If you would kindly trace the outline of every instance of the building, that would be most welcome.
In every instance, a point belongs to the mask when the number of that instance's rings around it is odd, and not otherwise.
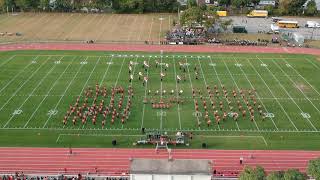
[[[211,180],[212,176],[212,166],[211,161],[207,160],[202,160],[180,159],[173,160],[163,159],[132,159],[130,166],[130,179],[133,180]]]
[[[320,11],[320,0],[315,0],[316,6],[318,11]],[[306,7],[310,0],[308,0],[304,3],[303,7],[306,8]]]
[[[276,2],[275,0],[262,0],[259,2],[259,6],[263,7],[264,6],[271,6],[275,7],[277,3]]]

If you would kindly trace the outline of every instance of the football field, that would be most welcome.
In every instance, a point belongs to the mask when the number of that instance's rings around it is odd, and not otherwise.
[[[0,53],[0,146],[63,146],[67,145],[104,147],[109,146],[111,138],[118,138],[122,147],[129,147],[141,136],[140,129],[165,131],[169,133],[180,131],[196,133],[191,148],[200,148],[200,142],[207,141],[214,148],[247,149],[315,149],[319,147],[320,113],[320,63],[314,56],[286,54],[229,54],[217,53],[213,54],[185,53],[152,53],[64,51],[14,51]]]

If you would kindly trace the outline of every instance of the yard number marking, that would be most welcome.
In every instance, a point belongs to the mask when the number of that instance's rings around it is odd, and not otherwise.
[[[208,65],[215,67],[216,65],[216,63],[211,63]]]
[[[286,64],[287,67],[293,67],[289,64]]]
[[[30,63],[35,64],[37,63],[37,61],[33,61]]]
[[[302,112],[301,114],[303,118],[307,118],[305,119],[311,118],[310,114],[308,113]]]
[[[52,109],[48,111],[47,115],[49,116],[53,116],[57,114],[59,112],[55,109]]]
[[[236,62],[235,66],[240,67],[242,67],[244,65],[237,63]]]
[[[107,62],[106,64],[108,65],[112,65],[114,63],[112,62]]]
[[[57,64],[61,64],[61,63],[60,59],[59,61],[56,61],[53,63]]]
[[[235,113],[236,115],[236,112],[229,112],[228,115],[229,117],[233,117]]]
[[[194,112],[193,115],[195,117],[202,117],[202,113],[200,112]]]
[[[273,113],[264,113],[265,116],[269,118],[274,118],[275,117]]]
[[[85,65],[89,62],[86,61],[82,61],[81,63],[80,61],[80,64]]]
[[[17,109],[11,114],[16,115],[18,115],[22,113],[23,111],[21,109]]]
[[[267,67],[267,64],[263,64],[265,63],[261,64],[262,67]]]
[[[157,116],[166,116],[166,112],[164,111],[157,111]]]

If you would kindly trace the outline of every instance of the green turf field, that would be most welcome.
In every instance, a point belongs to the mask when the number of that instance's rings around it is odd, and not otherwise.
[[[141,137],[140,129],[144,127],[148,130],[162,130],[173,134],[178,130],[192,132],[196,134],[189,148],[200,148],[201,142],[207,142],[210,148],[225,149],[317,149],[320,144],[320,123],[319,119],[320,111],[320,82],[317,78],[320,74],[320,63],[315,57],[307,55],[249,54],[196,54],[144,53],[92,52],[64,51],[17,51],[0,53],[0,146],[38,146],[61,147],[71,145],[77,147],[109,147],[111,139],[116,138],[120,142],[118,147],[133,147],[132,143]],[[89,115],[86,123],[82,125],[80,117],[73,126],[72,121],[74,114],[67,118],[67,124],[63,125],[63,119],[69,109],[70,104],[75,104],[77,97],[81,96],[79,102],[79,107],[84,103],[86,89],[91,86],[94,95],[96,84],[107,89],[107,94],[104,98],[100,92],[96,103],[98,107],[103,98],[104,102],[103,107],[110,107],[111,87],[124,87],[123,105],[119,110],[118,105],[121,98],[121,93],[115,94],[114,103],[120,117],[115,119],[112,125],[112,114],[107,114],[105,127],[102,127],[103,114],[98,113],[95,126],[92,122],[93,115]],[[123,124],[120,122],[123,113],[128,104],[129,98],[132,103]],[[153,107],[152,102],[157,105],[161,100],[170,107],[163,109]],[[143,86],[143,81],[139,79],[139,72],[148,77],[148,82]],[[133,80],[129,83],[129,64],[131,60]],[[244,119],[238,108],[238,102],[246,112]],[[134,96],[130,98],[127,91],[129,86],[132,86]],[[253,109],[254,122],[250,120],[249,106]],[[88,97],[87,107],[94,105],[93,98]],[[236,122],[232,117],[235,113],[240,113]],[[220,124],[216,123],[215,111],[220,119]],[[203,101],[206,101],[208,116],[207,118]],[[148,69],[143,68],[144,61],[150,65]],[[228,97],[223,96],[223,88],[228,92]],[[160,73],[164,73],[165,77],[160,82]],[[227,112],[227,117],[223,121],[223,112]],[[237,92],[236,98],[233,97],[232,91]],[[208,119],[212,120],[211,125],[207,126]],[[176,79],[177,75],[181,77],[180,83]],[[194,109],[198,102],[198,112]],[[192,88],[196,92],[193,98]],[[261,115],[257,109],[261,106]],[[207,86],[212,93],[211,98]],[[243,96],[239,95],[242,88]],[[156,68],[156,60],[159,64]]]

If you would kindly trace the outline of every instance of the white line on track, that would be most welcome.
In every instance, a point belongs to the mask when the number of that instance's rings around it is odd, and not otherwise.
[[[46,63],[49,59],[49,58],[44,62],[34,71],[33,72],[28,78],[29,79],[25,80],[23,84],[18,88],[16,90],[12,95],[5,103],[0,109],[0,111],[7,105],[14,96],[14,95],[18,93],[23,86],[28,82],[29,82],[30,79],[40,70],[42,66],[46,64]]]
[[[24,128],[26,128],[30,121],[34,116],[38,110],[40,108],[42,104],[46,99],[52,90],[59,81],[63,75],[64,75],[66,71],[74,61],[76,58],[75,56],[65,69],[56,80],[48,91],[45,96],[42,100],[38,105],[35,110],[34,110],[32,114],[27,121],[24,126]]]
[[[179,91],[176,78],[177,77],[176,68],[175,64],[176,64],[175,58],[173,56],[174,75],[174,79],[176,83],[175,82],[176,86],[176,97],[178,102],[179,102],[179,98],[178,91]],[[178,115],[179,125],[180,131],[182,128],[181,124],[180,109],[180,103],[177,103],[178,109],[177,108]]]
[[[41,79],[31,92],[27,97],[17,109],[21,109],[26,102],[27,102],[32,95],[38,88],[43,82],[51,72],[55,69],[56,66],[55,62],[54,64],[49,71],[47,71],[46,75],[41,78]],[[12,115],[3,127],[6,127],[12,120],[15,116],[17,114],[12,114]],[[60,61],[63,57],[63,56],[58,60]],[[49,59],[52,57],[47,58]]]
[[[213,69],[219,82],[220,86],[222,86],[223,85],[220,78],[217,74],[218,74],[216,70],[215,66],[212,66]],[[240,128],[238,123],[236,120],[236,125],[239,132],[240,130]],[[210,57],[210,63],[213,64],[213,62],[211,56]]]
[[[255,89],[251,82],[245,73],[242,67],[241,66],[239,67],[241,71],[245,76],[247,80],[252,88],[253,89]],[[265,105],[264,104],[262,100],[261,100],[258,92],[256,92],[257,97],[262,105],[265,111],[268,112]],[[271,120],[276,129],[279,130],[272,117],[269,117]],[[236,58],[234,58],[236,62],[237,64],[238,62]]]
[[[154,17],[152,17],[152,21],[150,27],[148,38],[148,41],[151,41],[151,38],[150,40],[152,31],[154,21]]]
[[[275,99],[276,97],[272,91],[271,90],[271,89],[264,79],[262,77],[255,67],[254,67],[250,61],[251,60],[247,60],[250,65],[254,70],[257,74],[268,89],[271,94]],[[283,107],[281,103],[280,103],[278,99],[276,99],[277,102],[280,107],[288,119],[294,127],[296,130],[297,132],[298,130],[298,129],[294,123],[293,122],[291,118]],[[262,62],[259,58],[258,56],[257,58]]]
[[[53,109],[56,110],[62,100],[66,93],[69,88],[78,74],[84,65],[82,63],[78,69],[77,73],[73,76],[72,80],[70,81],[68,85],[65,89],[65,90],[60,98]],[[44,129],[47,125],[47,124],[51,118],[53,116],[51,115],[50,114],[43,126]],[[87,61],[88,57],[84,60]]]

